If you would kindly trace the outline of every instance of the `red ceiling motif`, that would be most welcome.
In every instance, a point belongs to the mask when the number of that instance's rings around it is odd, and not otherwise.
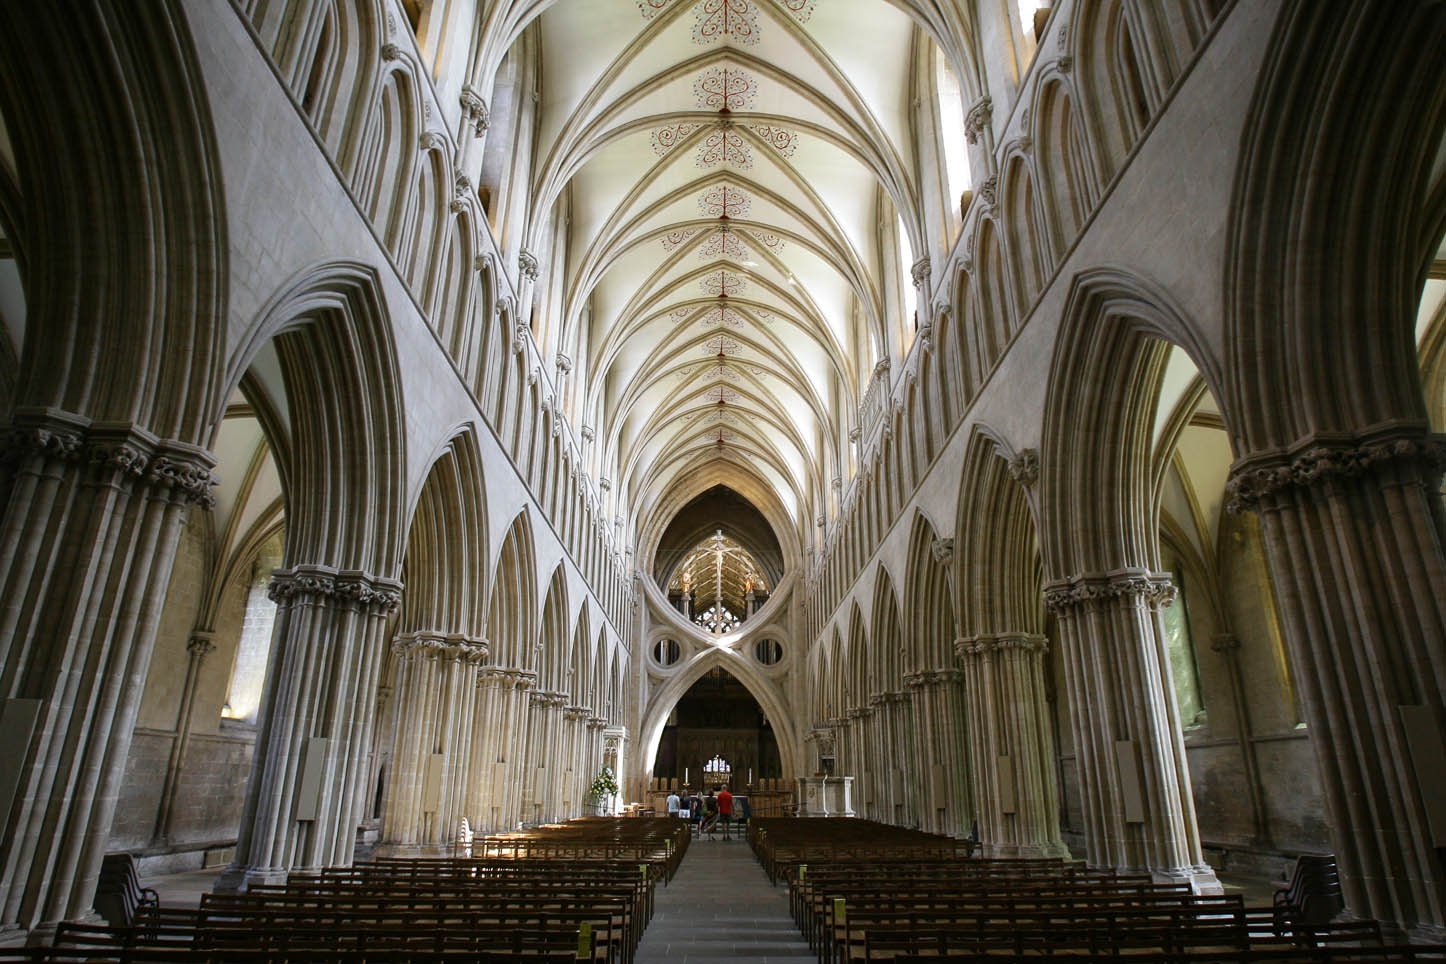
[[[702,125],[690,122],[684,122],[671,127],[653,130],[651,134],[652,147],[657,155],[665,156]]]
[[[721,334],[707,340],[703,347],[703,353],[716,356],[728,356],[738,354],[742,349],[742,345],[731,337]]]
[[[703,327],[712,327],[718,325],[739,329],[743,328],[743,319],[737,312],[725,305],[710,307],[700,318],[700,322]]]
[[[750,125],[750,129],[760,138],[771,146],[783,157],[791,157],[796,150],[799,136],[797,132],[773,125],[762,124]]]
[[[669,319],[676,323],[686,319],[698,310],[697,305],[692,306],[685,306],[673,309],[669,314]]]
[[[707,44],[723,39],[742,44],[756,44],[759,37],[759,20],[757,5],[749,0],[699,0],[694,7],[695,26],[693,32],[694,43]],[[774,0],[800,23],[808,21],[814,11],[817,0]],[[677,0],[638,0],[638,7],[645,19],[651,20],[659,13],[674,4]]]
[[[718,362],[706,370],[700,378],[705,381],[716,379],[725,379],[732,382],[739,382],[740,376],[737,370],[725,362]]]
[[[660,241],[665,251],[671,251],[684,244],[703,230],[701,227],[692,227],[672,231],[662,237]]]
[[[701,0],[694,8],[696,20],[693,32],[694,42],[701,45],[709,44],[722,40],[739,45],[753,45],[759,42],[759,13],[756,4],[750,0]]]
[[[750,108],[758,91],[757,82],[751,74],[735,66],[724,65],[704,71],[693,83],[698,109],[723,112],[728,112]]]
[[[736,439],[736,434],[728,429],[722,427],[708,431],[703,437],[707,440],[715,443],[721,446],[728,441]]]
[[[704,217],[717,219],[746,217],[751,208],[751,197],[742,189],[725,183],[711,188],[698,198],[698,210]]]
[[[697,152],[695,163],[697,167],[708,168],[724,163],[741,170],[751,169],[753,163],[751,150],[746,140],[738,129],[727,123],[721,123],[705,137]]]
[[[805,22],[811,17],[816,5],[816,0],[777,0],[798,22]]]
[[[751,231],[750,236],[753,240],[769,249],[775,253],[781,251],[786,245],[786,241],[778,235],[770,232]]]
[[[704,260],[721,257],[737,261],[745,261],[748,257],[748,253],[738,235],[732,232],[720,229],[716,231],[699,245],[699,257]]]
[[[657,14],[672,4],[675,0],[638,0],[638,7],[645,19],[651,19]]]
[[[704,396],[707,400],[716,404],[732,403],[737,401],[741,396],[738,392],[723,385],[718,385],[707,391]]]
[[[742,277],[720,269],[719,271],[711,273],[703,278],[700,283],[704,293],[712,297],[733,297],[746,289],[746,282]]]

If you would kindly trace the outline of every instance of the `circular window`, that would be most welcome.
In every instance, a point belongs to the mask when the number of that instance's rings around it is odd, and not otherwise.
[[[783,657],[783,647],[778,641],[771,639],[762,639],[755,643],[754,650],[755,659],[762,665],[771,666],[780,662]]]
[[[656,662],[663,666],[671,666],[678,662],[681,656],[681,645],[674,639],[662,639],[655,644],[653,650],[653,656]]]

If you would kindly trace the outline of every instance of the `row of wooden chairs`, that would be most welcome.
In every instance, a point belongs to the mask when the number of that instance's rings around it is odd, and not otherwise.
[[[688,839],[685,830],[649,821],[596,818],[532,830],[494,854],[451,858],[385,859],[291,876],[284,884],[254,885],[242,894],[206,894],[197,909],[141,908],[130,928],[75,922],[62,923],[51,947],[0,954],[0,964],[10,961],[79,962],[200,962],[250,964],[322,961],[589,961],[598,964],[630,964],[652,912],[654,887],[671,876]]]
[[[1369,921],[1315,922],[1282,918],[1274,907],[1247,907],[1239,895],[1198,895],[1181,883],[1156,883],[1148,875],[1090,868],[1081,863],[1054,859],[978,859],[955,852],[930,856],[930,835],[858,820],[814,819],[762,821],[749,832],[754,852],[770,873],[787,882],[791,912],[821,964],[852,964],[857,961],[998,961],[1002,957],[1121,958],[1140,964],[1253,961],[1373,961],[1446,960],[1446,946],[1387,945],[1378,924]]]

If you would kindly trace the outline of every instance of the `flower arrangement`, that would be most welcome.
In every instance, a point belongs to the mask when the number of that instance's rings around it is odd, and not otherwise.
[[[589,790],[589,795],[599,797],[614,795],[618,792],[618,785],[614,774],[610,767],[604,766],[592,783]]]

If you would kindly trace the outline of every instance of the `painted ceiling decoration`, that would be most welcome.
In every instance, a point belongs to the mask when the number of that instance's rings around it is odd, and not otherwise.
[[[795,552],[818,544],[815,516],[838,517],[845,496],[829,480],[853,478],[864,455],[849,436],[876,368],[887,359],[901,378],[913,339],[914,289],[908,269],[924,255],[925,214],[918,209],[924,160],[917,155],[915,76],[932,75],[930,16],[953,18],[951,5],[908,0],[508,0],[520,19],[536,24],[534,42],[545,70],[537,103],[535,165],[520,247],[554,252],[558,304],[533,331],[546,358],[561,352],[575,362],[576,423],[595,426],[588,471],[611,481],[605,513],[622,517],[635,543],[702,484],[731,484],[792,528]],[[549,232],[566,223],[558,246]]]

